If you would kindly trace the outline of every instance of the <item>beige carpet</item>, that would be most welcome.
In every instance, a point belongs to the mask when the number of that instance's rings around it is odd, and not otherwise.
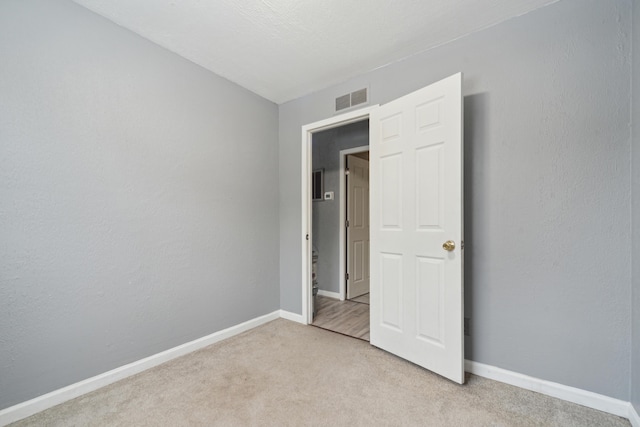
[[[626,420],[597,411],[471,375],[466,385],[460,386],[373,347],[366,342],[280,319],[225,341],[157,367],[31,417],[16,424],[24,426],[211,426],[379,426],[630,426]]]

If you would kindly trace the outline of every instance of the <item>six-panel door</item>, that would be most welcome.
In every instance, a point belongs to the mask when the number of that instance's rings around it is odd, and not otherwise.
[[[463,330],[462,231],[462,117],[461,74],[457,74],[420,90],[381,106],[370,117],[371,221],[371,343],[459,383],[464,383]],[[456,247],[447,251],[442,245],[450,239]]]

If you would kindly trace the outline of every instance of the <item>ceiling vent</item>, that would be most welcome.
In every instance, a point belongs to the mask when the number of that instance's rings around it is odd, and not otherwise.
[[[338,112],[360,105],[367,104],[368,102],[368,88],[364,88],[341,96],[340,96],[335,99],[335,111]]]

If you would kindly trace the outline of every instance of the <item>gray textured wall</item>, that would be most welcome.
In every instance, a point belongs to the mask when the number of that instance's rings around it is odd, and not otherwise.
[[[0,409],[278,309],[278,201],[277,106],[141,38],[71,2],[62,0],[3,0],[0,9]]]
[[[637,413],[640,414],[640,1],[633,0],[633,39],[632,43],[633,49],[632,55],[633,61],[632,91],[633,97],[632,114],[632,169],[633,173],[632,182],[632,197],[633,203],[632,212],[633,216],[632,231],[633,246],[632,255],[632,283],[632,344],[631,401]]]
[[[630,351],[630,161],[630,1],[564,0],[421,54],[280,106],[280,211],[281,309],[301,313],[300,126],[331,116],[334,97],[369,84],[372,104],[384,103],[457,72],[464,71],[465,155],[465,229],[466,233],[465,312],[471,319],[471,337],[466,344],[466,357],[487,364],[625,400],[629,400]]]
[[[318,284],[320,289],[333,292],[339,293],[341,280],[339,268],[340,249],[339,245],[340,219],[340,199],[341,195],[340,180],[340,151],[369,144],[369,120],[360,122],[314,134],[312,143],[313,151],[312,155],[313,169],[324,168],[324,191],[334,191],[334,200],[312,202],[313,220],[312,245],[319,251],[318,268]]]

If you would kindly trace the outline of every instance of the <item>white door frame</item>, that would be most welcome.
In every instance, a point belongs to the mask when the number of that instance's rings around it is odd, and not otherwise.
[[[370,113],[379,106],[375,105],[302,126],[301,139],[301,208],[302,216],[301,238],[302,272],[301,282],[302,290],[302,319],[306,325],[312,323],[311,275],[312,210],[311,199],[311,186],[310,177],[312,169],[312,134],[318,132],[369,119]]]
[[[369,145],[365,145],[348,149],[340,150],[340,164],[339,168],[340,178],[340,208],[339,222],[340,226],[339,233],[339,241],[340,247],[339,252],[340,262],[339,266],[340,282],[339,292],[341,301],[346,300],[346,231],[345,227],[346,221],[346,205],[347,199],[345,171],[346,169],[346,155],[360,153],[369,151]]]

